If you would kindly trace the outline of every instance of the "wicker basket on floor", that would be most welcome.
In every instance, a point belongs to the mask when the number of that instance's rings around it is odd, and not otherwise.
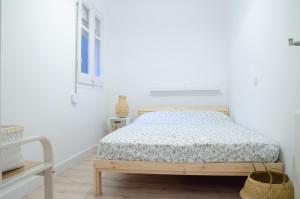
[[[11,170],[22,167],[23,165],[23,159],[20,146],[14,146],[16,147],[11,147],[4,149],[0,150],[0,172],[3,172]],[[1,127],[0,125],[0,145],[3,145],[18,141],[23,139],[23,128],[22,126],[14,125],[9,125],[11,126],[6,125],[2,125]]]
[[[255,171],[250,174],[247,179],[243,188],[240,193],[241,198],[244,199],[294,199],[294,192],[293,185],[288,176],[284,173],[275,171],[271,171],[264,165],[266,170],[264,171],[256,171],[254,164],[253,166]]]

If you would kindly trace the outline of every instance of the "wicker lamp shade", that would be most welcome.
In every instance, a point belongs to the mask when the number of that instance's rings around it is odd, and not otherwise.
[[[127,117],[129,112],[129,109],[127,101],[127,97],[125,96],[120,95],[118,101],[116,105],[116,111],[115,109],[117,116],[118,116],[122,118]]]

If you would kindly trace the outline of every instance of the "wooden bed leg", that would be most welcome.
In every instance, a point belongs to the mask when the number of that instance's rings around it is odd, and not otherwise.
[[[101,174],[101,170],[95,168],[95,186],[96,196],[100,196],[102,192],[102,183]]]

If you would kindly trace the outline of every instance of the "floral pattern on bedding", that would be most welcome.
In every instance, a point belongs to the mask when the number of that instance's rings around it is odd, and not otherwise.
[[[213,162],[275,162],[278,158],[279,152],[279,148],[276,142],[256,132],[252,131],[234,123],[231,119],[222,113],[208,112],[158,112],[156,113],[148,113],[138,118],[135,122],[108,135],[99,141],[97,158],[107,160],[123,160],[150,161],[188,163]]]

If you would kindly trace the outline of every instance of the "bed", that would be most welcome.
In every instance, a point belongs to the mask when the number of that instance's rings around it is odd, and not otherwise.
[[[144,107],[139,110],[139,117],[131,124],[116,131],[106,136],[98,142],[98,148],[97,157],[94,163],[96,183],[96,194],[100,195],[102,191],[101,184],[101,172],[105,171],[129,173],[156,174],[185,175],[243,176],[247,176],[253,169],[253,163],[260,169],[264,169],[261,163],[265,163],[270,169],[283,170],[283,164],[278,162],[279,148],[276,142],[256,132],[252,131],[237,124],[228,116],[229,112],[227,108],[213,107]]]

